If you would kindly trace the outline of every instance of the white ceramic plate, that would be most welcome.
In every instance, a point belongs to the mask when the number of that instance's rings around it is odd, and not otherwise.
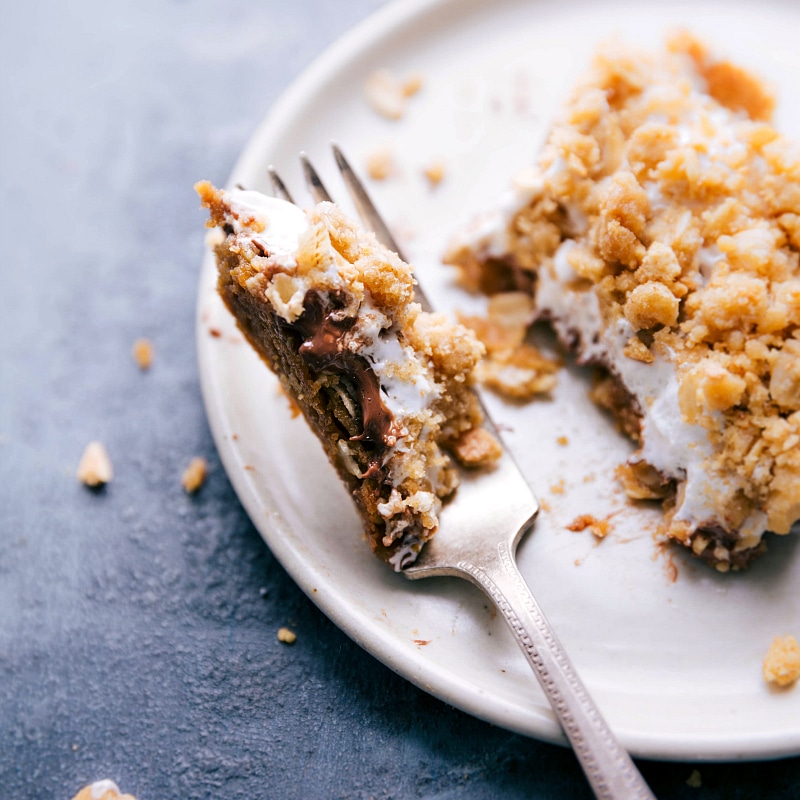
[[[431,0],[391,4],[332,46],[284,95],[243,153],[230,182],[266,189],[266,165],[274,163],[301,195],[297,150],[307,150],[336,195],[345,198],[328,147],[336,139],[359,167],[378,146],[391,146],[401,174],[373,188],[378,204],[395,227],[435,304],[443,309],[467,308],[474,302],[452,285],[452,274],[438,264],[448,236],[505,188],[513,172],[534,159],[555,109],[599,41],[613,34],[657,48],[666,30],[683,24],[776,84],[782,98],[777,124],[800,138],[800,65],[798,5],[787,2],[529,2],[453,2]],[[520,566],[593,695],[625,746],[639,756],[672,759],[765,758],[800,753],[800,689],[773,692],[761,680],[761,660],[774,634],[800,633],[800,558],[796,536],[770,540],[770,552],[744,574],[720,575],[680,553],[658,554],[652,538],[659,512],[626,503],[612,475],[631,447],[586,398],[587,375],[572,369],[563,371],[554,398],[515,408],[493,397],[486,398],[495,420],[511,428],[505,439],[547,507],[518,553]],[[410,583],[371,556],[351,501],[301,419],[293,419],[274,379],[242,339],[214,292],[214,265],[205,259],[200,290],[198,332],[203,391],[216,444],[241,501],[272,550],[301,587],[337,625],[385,664],[446,702],[503,727],[548,740],[563,741],[548,704],[511,637],[476,589],[453,578]],[[381,66],[401,75],[420,70],[426,82],[401,121],[392,123],[371,112],[362,97],[364,78]],[[580,513],[613,514],[613,533],[596,547],[590,534],[569,532],[565,526]],[[445,164],[446,180],[432,191],[420,173],[423,167],[439,158]]]

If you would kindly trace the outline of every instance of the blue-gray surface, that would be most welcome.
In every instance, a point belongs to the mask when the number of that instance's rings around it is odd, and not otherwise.
[[[429,697],[383,667],[336,629],[298,590],[266,548],[239,505],[216,456],[201,404],[193,340],[196,281],[202,250],[202,219],[191,185],[201,176],[222,183],[253,128],[288,82],[328,43],[381,4],[378,0],[282,2],[43,1],[3,3],[0,33],[0,173],[2,272],[0,318],[0,798],[68,800],[86,783],[108,777],[141,800],[184,798],[584,798],[590,796],[570,752],[491,727]],[[643,772],[661,798],[788,798],[800,780],[799,759],[760,765],[703,765],[701,789],[686,786],[692,765],[642,763]],[[108,444],[117,477],[104,491],[91,492],[74,480],[75,465],[87,441],[97,438]],[[177,480],[189,458],[200,453],[211,463],[208,484],[190,499]],[[131,362],[131,344],[142,335],[154,340],[156,365],[144,375]],[[293,648],[275,640],[280,625],[290,625],[299,635]]]

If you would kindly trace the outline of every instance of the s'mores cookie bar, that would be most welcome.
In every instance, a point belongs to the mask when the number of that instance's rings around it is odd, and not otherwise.
[[[458,486],[458,474],[448,450],[470,467],[488,464],[500,455],[499,444],[481,428],[481,408],[469,385],[470,374],[484,350],[472,332],[440,315],[423,312],[413,299],[414,283],[410,267],[352,222],[333,203],[321,203],[307,213],[290,203],[251,191],[221,191],[202,181],[196,187],[211,215],[212,243],[219,271],[218,291],[249,342],[280,379],[284,389],[303,413],[357,503],[373,550],[397,571],[413,561],[437,528],[440,507]]]

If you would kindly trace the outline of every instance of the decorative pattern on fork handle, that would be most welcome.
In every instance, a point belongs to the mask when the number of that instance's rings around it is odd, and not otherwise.
[[[653,796],[627,753],[619,744],[588,693],[518,569],[513,554],[507,542],[498,542],[496,562],[477,565],[467,560],[460,560],[454,567],[486,593],[503,615],[516,640],[536,674],[543,689],[587,776],[596,796],[602,800],[653,800]],[[527,611],[527,620],[521,619],[518,610]],[[554,662],[558,669],[551,669],[547,661]]]

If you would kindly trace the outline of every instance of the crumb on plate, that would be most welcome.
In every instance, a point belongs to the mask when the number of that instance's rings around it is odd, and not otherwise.
[[[791,635],[775,636],[768,650],[763,663],[763,675],[765,681],[782,687],[786,687],[796,682],[800,676],[800,643]]]
[[[420,73],[414,73],[403,79],[397,78],[393,73],[386,69],[379,69],[370,74],[366,80],[364,88],[366,99],[373,110],[388,119],[399,120],[405,113],[408,98],[417,93],[423,85],[423,79]]]
[[[566,526],[569,531],[580,532],[588,528],[594,537],[598,540],[604,539],[608,534],[610,530],[610,522],[608,518],[601,520],[589,514],[585,514],[577,517],[570,523]]]
[[[374,180],[385,180],[395,173],[396,169],[392,150],[388,147],[382,147],[373,151],[368,155],[366,165],[367,172],[370,178]]]
[[[445,176],[445,168],[443,162],[439,161],[435,161],[428,164],[423,170],[423,174],[433,188],[441,183]]]
[[[502,454],[502,449],[496,438],[484,428],[471,428],[460,435],[453,445],[453,452],[459,462],[466,467],[483,467],[494,463]]]

